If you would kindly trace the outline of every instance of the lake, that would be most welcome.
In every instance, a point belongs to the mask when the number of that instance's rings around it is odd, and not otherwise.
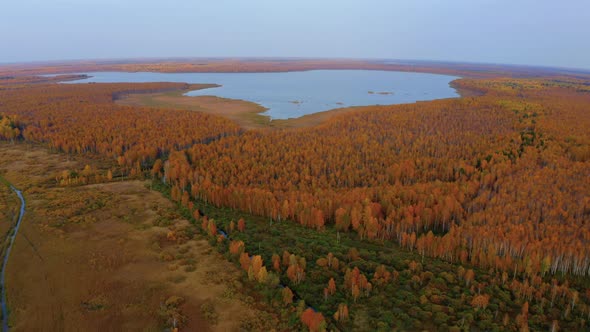
[[[305,115],[338,108],[353,106],[400,104],[446,98],[458,97],[458,92],[448,84],[459,77],[454,76],[433,74],[367,70],[314,70],[310,71],[269,73],[202,73],[98,72],[84,73],[92,77],[67,83],[141,82],[174,82],[219,84],[221,87],[192,91],[185,94],[189,96],[198,96],[211,95],[220,97],[250,101],[261,105],[268,110],[263,114],[275,119],[297,118]]]

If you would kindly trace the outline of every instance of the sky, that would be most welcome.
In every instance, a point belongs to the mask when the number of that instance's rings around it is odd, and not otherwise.
[[[271,0],[5,0],[0,2],[0,63],[54,60],[169,57],[301,57],[429,60],[484,63],[518,64],[590,69],[590,1],[585,0]]]

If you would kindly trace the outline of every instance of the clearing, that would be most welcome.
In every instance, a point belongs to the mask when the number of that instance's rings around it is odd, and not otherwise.
[[[143,181],[124,181],[73,187],[60,187],[56,185],[56,176],[65,170],[81,170],[86,162],[60,154],[52,154],[43,148],[2,143],[0,147],[0,175],[23,191],[27,204],[27,210],[11,254],[6,277],[10,325],[14,331],[49,330],[73,331],[158,330],[184,320],[183,329],[205,331],[232,331],[264,314],[253,299],[244,294],[240,280],[241,272],[210,247],[206,240],[193,236],[193,226],[176,212],[176,206],[158,192],[151,191]],[[2,191],[2,203],[13,206],[13,199]]]

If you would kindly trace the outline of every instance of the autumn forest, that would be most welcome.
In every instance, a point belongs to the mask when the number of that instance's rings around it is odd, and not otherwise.
[[[93,70],[148,71],[216,71],[215,62],[200,67],[189,63],[73,64],[74,68],[57,66],[7,67],[0,74],[0,143],[7,147],[38,148],[75,160],[85,158],[83,164],[42,174],[42,182],[22,188],[26,199],[50,187],[69,195],[84,187],[138,180],[173,202],[177,214],[191,222],[181,228],[170,222],[160,243],[182,243],[193,237],[207,240],[212,253],[241,271],[239,281],[252,300],[247,305],[264,309],[267,317],[240,323],[243,330],[267,330],[263,321],[273,322],[275,330],[344,331],[438,330],[443,331],[569,331],[590,329],[590,75],[494,67],[412,66],[349,62],[238,63],[218,62],[219,71],[271,71],[345,68],[414,71],[454,74],[463,77],[452,83],[462,97],[399,105],[359,107],[343,113],[336,112],[320,124],[287,129],[273,128],[247,129],[239,123],[214,114],[146,105],[123,105],[116,102],[130,94],[163,93],[188,89],[184,83],[118,83],[60,84],[75,77],[69,73]],[[158,327],[182,330],[191,324],[190,302],[167,302]],[[217,324],[214,313],[200,305],[200,313],[211,327]],[[66,224],[44,226],[65,229],[64,241],[69,240]],[[0,219],[9,220],[9,212],[0,211]],[[49,73],[67,73],[60,76],[38,76]],[[178,258],[161,256],[167,263]]]

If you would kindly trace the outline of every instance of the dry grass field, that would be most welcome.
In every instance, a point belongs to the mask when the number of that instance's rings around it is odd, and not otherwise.
[[[240,272],[210,247],[206,240],[194,237],[193,226],[176,213],[174,204],[157,192],[150,191],[142,181],[125,181],[74,187],[60,187],[55,184],[54,176],[64,170],[83,168],[84,161],[71,159],[62,154],[51,154],[42,148],[2,143],[0,147],[0,174],[23,191],[27,204],[27,210],[10,257],[7,276],[7,290],[11,326],[14,331],[39,331],[43,330],[66,331],[159,331],[176,323],[191,331],[232,331],[263,314],[257,311],[255,301],[241,293]],[[14,206],[15,200],[4,188],[0,192],[0,204]],[[3,208],[2,227],[8,214]]]

